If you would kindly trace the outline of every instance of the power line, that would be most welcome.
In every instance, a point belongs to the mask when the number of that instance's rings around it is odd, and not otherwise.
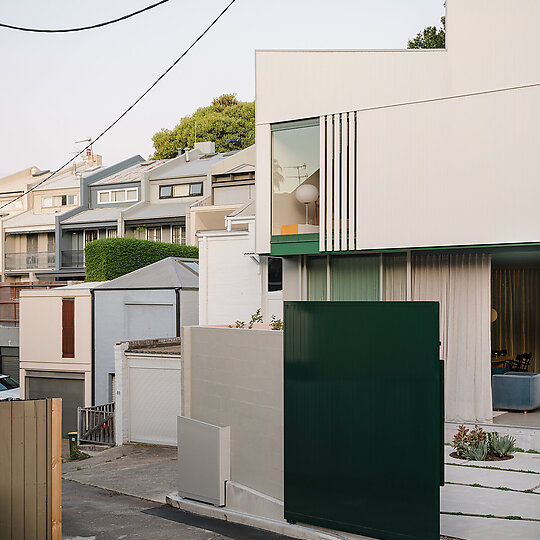
[[[88,26],[65,29],[42,29],[21,27],[4,23],[0,23],[0,27],[26,32],[41,33],[67,33],[83,31],[102,27],[122,21],[144,12],[148,11],[156,7],[169,1],[170,0],[161,0],[161,1],[131,13],[115,19]]]
[[[0,210],[9,204],[21,198],[31,192],[54,176],[72,162],[94,144],[111,129],[139,103],[166,75],[182,60],[197,43],[201,40],[237,0],[232,0],[206,28],[176,60],[154,82],[153,84],[104,130],[86,146],[63,165],[57,169],[46,178],[14,199],[5,204],[0,206]]]

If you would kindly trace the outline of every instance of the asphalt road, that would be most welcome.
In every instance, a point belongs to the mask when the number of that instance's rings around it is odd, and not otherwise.
[[[62,500],[63,540],[129,540],[133,539],[150,540],[190,539],[197,540],[224,540],[228,539],[241,540],[283,540],[287,537],[248,527],[185,512],[166,505],[158,504],[128,496],[118,494],[102,489],[80,484],[67,480],[62,480]]]

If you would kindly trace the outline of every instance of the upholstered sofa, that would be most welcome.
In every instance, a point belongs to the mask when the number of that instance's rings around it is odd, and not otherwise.
[[[504,374],[498,374],[492,375],[492,397],[494,410],[501,409],[524,411],[529,411],[540,407],[540,373],[516,372],[511,371]]]

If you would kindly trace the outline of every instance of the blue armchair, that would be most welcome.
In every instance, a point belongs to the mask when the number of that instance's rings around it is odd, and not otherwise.
[[[498,374],[492,375],[492,391],[493,409],[503,409],[523,411],[530,411],[540,407],[540,373],[516,372],[511,371],[504,374]]]

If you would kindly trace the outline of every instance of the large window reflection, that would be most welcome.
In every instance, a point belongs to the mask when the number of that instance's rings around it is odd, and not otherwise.
[[[319,198],[319,123],[318,119],[274,125],[272,131],[272,235],[298,234],[318,232]]]

